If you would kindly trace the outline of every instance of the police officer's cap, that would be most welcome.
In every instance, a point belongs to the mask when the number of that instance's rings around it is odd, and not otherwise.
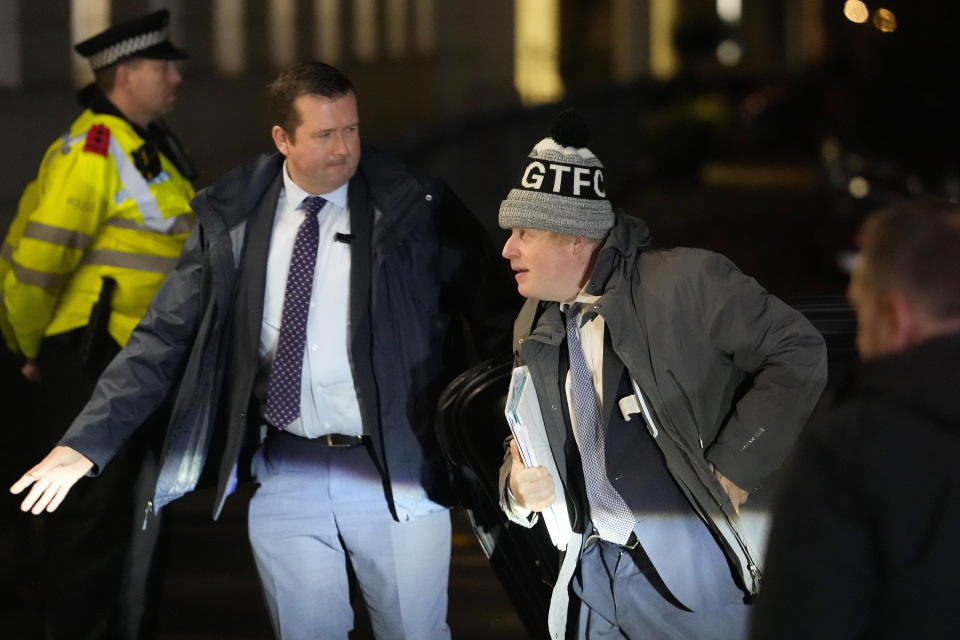
[[[186,59],[188,54],[171,43],[168,36],[169,11],[161,9],[145,16],[114,25],[97,35],[75,45],[75,51],[87,59],[95,72],[134,57],[157,59]]]

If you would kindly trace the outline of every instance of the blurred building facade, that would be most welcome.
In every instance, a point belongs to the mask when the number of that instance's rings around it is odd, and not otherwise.
[[[842,49],[863,57],[885,36],[877,22],[881,4],[892,5],[899,16],[907,0],[885,2],[853,0],[447,0],[0,0],[0,110],[6,153],[0,155],[0,224],[5,229],[24,184],[33,177],[43,149],[60,133],[78,111],[72,92],[91,78],[82,60],[72,53],[71,44],[117,21],[163,7],[171,10],[173,40],[190,51],[178,108],[170,120],[201,168],[200,188],[250,154],[271,149],[262,88],[279,68],[297,59],[318,58],[338,65],[350,74],[359,89],[365,137],[375,141],[404,139],[414,149],[421,131],[433,130],[432,144],[439,145],[436,127],[489,116],[492,130],[532,107],[628,87],[643,92],[640,101],[655,102],[657,87],[688,82],[737,82],[753,88],[819,67]],[[735,108],[762,111],[775,94],[761,94]],[[478,159],[466,148],[452,172],[466,174]],[[866,9],[867,26],[855,25],[847,9],[858,2]],[[634,128],[636,123],[600,118],[613,131]],[[527,145],[543,133],[521,134]],[[456,149],[443,154],[447,164]]]
[[[572,92],[650,77],[665,79],[676,74],[680,64],[671,35],[678,21],[695,14],[722,16],[737,40],[739,66],[752,73],[771,73],[808,61],[823,49],[820,20],[822,0],[507,0],[87,0],[0,0],[0,109],[8,150],[0,160],[0,221],[6,221],[25,182],[31,178],[42,151],[77,111],[70,91],[90,79],[82,60],[71,52],[71,44],[113,23],[163,6],[171,10],[173,39],[191,52],[179,108],[172,120],[204,171],[201,181],[209,181],[245,153],[268,146],[262,89],[275,70],[299,58],[319,58],[342,67],[354,78],[360,90],[366,135],[379,138],[427,123],[485,111],[555,101]]]

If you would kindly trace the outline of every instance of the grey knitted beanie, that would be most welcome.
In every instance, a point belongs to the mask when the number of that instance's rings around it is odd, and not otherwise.
[[[541,140],[533,149],[525,161],[519,182],[502,202],[499,212],[499,227],[504,228],[530,228],[595,239],[603,238],[614,224],[614,213],[605,192],[603,164],[586,146],[588,135],[585,123],[577,113],[569,109],[557,115],[551,130],[551,137]]]

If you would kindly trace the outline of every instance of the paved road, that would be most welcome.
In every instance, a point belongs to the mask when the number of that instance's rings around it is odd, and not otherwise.
[[[231,500],[218,523],[211,522],[209,515],[212,498],[207,492],[200,492],[171,505],[165,563],[166,575],[162,594],[158,640],[212,640],[218,638],[244,640],[269,640],[272,636],[262,600],[245,531],[245,497],[242,493]],[[525,632],[475,540],[462,512],[456,509],[453,513],[453,548],[451,570],[449,621],[453,638],[466,640],[526,638]],[[352,639],[359,640],[373,638],[366,620],[360,615]]]

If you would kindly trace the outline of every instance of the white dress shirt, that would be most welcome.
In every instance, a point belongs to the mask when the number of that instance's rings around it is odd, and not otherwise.
[[[302,373],[301,415],[285,428],[290,432],[310,439],[331,433],[361,435],[363,431],[358,401],[347,349],[349,322],[349,302],[351,245],[337,238],[337,233],[346,236],[350,233],[350,219],[347,201],[348,184],[326,194],[309,194],[295,184],[289,176],[285,162],[282,169],[283,187],[278,200],[268,256],[262,321],[259,345],[260,376],[268,376],[277,349],[287,277],[297,232],[306,214],[300,207],[306,196],[318,195],[327,201],[319,213],[319,242],[307,322],[305,354]]]

